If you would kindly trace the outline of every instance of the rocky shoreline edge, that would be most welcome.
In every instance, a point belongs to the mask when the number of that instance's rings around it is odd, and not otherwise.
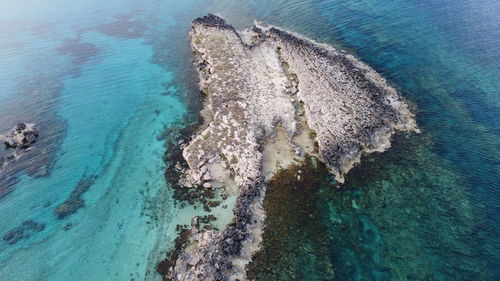
[[[179,185],[187,189],[236,189],[239,193],[234,211],[234,221],[221,231],[201,230],[197,218],[193,219],[192,228],[177,240],[175,252],[165,264],[169,266],[162,271],[165,280],[246,280],[245,268],[261,242],[265,214],[262,206],[266,185],[277,170],[301,161],[309,154],[325,163],[340,185],[348,172],[360,159],[363,154],[385,151],[390,145],[390,138],[395,133],[403,131],[419,132],[414,117],[408,105],[378,73],[352,56],[281,29],[257,23],[250,31],[239,32],[218,16],[210,15],[194,20],[189,36],[194,55],[194,63],[199,74],[199,88],[206,96],[206,105],[202,113],[204,121],[189,144],[182,146],[182,155],[188,167],[183,169]]]

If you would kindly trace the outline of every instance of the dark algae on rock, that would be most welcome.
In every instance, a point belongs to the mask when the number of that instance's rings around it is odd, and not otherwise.
[[[160,262],[157,266],[157,272],[163,276],[163,280],[166,281],[174,280],[172,277],[172,270],[179,256],[184,250],[187,245],[189,236],[190,236],[190,232],[187,228],[183,228],[179,230],[179,233],[175,240],[173,248],[167,253],[166,259]]]
[[[321,222],[327,214],[316,206],[321,199],[320,186],[335,190],[336,183],[333,177],[322,163],[313,157],[309,157],[301,164],[297,164],[283,170],[278,171],[268,183],[263,206],[266,212],[266,216],[262,243],[261,248],[254,256],[251,263],[247,267],[247,276],[249,280],[334,280],[334,270],[335,266],[329,254],[335,252],[333,246],[330,242],[327,235],[328,228]]]
[[[247,275],[250,280],[466,280],[493,280],[486,263],[480,256],[493,253],[494,249],[488,247],[484,242],[486,238],[480,210],[472,204],[473,196],[462,188],[462,180],[451,172],[445,163],[438,164],[436,156],[427,149],[430,140],[425,137],[411,137],[403,135],[393,138],[393,148],[382,154],[373,154],[365,157],[360,165],[353,168],[342,189],[333,188],[333,179],[323,164],[309,160],[300,165],[278,172],[268,184],[263,206],[266,212],[265,228],[261,249],[254,255],[253,260],[247,267]],[[459,277],[454,273],[458,270],[462,273]]]

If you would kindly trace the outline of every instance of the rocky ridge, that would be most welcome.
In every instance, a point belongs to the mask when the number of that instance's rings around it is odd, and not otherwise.
[[[275,164],[301,158],[306,154],[312,154],[325,163],[339,182],[343,182],[345,175],[363,154],[388,149],[391,135],[399,131],[418,131],[414,118],[407,105],[380,75],[354,57],[275,27],[257,24],[246,34],[239,33],[218,16],[211,15],[194,20],[189,36],[194,55],[194,63],[200,76],[199,87],[207,95],[207,107],[205,111],[205,123],[192,140],[183,150],[183,155],[189,167],[181,181],[184,186],[194,188],[236,188],[239,194],[234,212],[234,222],[222,231],[200,231],[194,218],[191,232],[183,246],[165,277],[166,280],[246,280],[245,267],[261,241],[264,212],[261,205],[265,192],[264,162],[270,147],[277,148],[276,143],[283,143],[279,149],[292,151],[265,161]]]

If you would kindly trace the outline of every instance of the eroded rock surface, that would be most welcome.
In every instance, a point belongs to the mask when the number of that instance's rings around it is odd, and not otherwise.
[[[19,123],[11,130],[6,134],[0,136],[0,141],[3,141],[8,148],[28,148],[31,144],[35,142],[37,137],[38,137],[38,133],[35,127],[35,124],[29,123],[27,124],[23,123]]]
[[[405,103],[380,75],[353,57],[280,29],[256,24],[251,32],[241,35],[220,17],[211,15],[194,20],[190,34],[191,45],[195,55],[194,62],[200,77],[199,87],[207,96],[205,124],[182,152],[189,167],[180,183],[195,188],[236,188],[239,194],[234,212],[234,222],[221,232],[200,230],[194,222],[189,237],[170,268],[165,275],[167,280],[246,280],[244,268],[257,248],[261,240],[264,215],[261,205],[265,190],[265,181],[263,175],[263,161],[269,143],[276,139],[280,132],[284,132],[286,140],[283,145],[292,151],[294,155],[283,153],[279,161],[311,154],[324,161],[339,182],[343,182],[345,175],[362,154],[388,149],[391,135],[399,131],[418,131],[412,114]]]
[[[36,128],[34,123],[23,123],[21,122],[4,134],[0,134],[0,142],[3,142],[5,146],[4,148],[0,148],[0,173],[4,167],[13,162],[19,159],[25,153],[32,148],[32,146],[36,141],[38,137],[38,132]],[[6,192],[7,194],[8,188],[3,186],[4,183],[0,180],[0,197],[1,199]]]

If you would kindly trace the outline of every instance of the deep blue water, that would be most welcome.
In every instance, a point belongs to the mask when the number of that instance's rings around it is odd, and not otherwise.
[[[38,123],[41,136],[36,148],[0,172],[0,236],[21,226],[23,236],[13,244],[0,240],[0,280],[161,280],[154,267],[173,243],[176,224],[188,223],[197,210],[175,206],[164,177],[165,167],[162,156],[167,149],[161,135],[168,128],[185,125],[184,120],[197,116],[190,104],[199,99],[187,36],[191,19],[211,12],[218,13],[238,27],[249,27],[255,19],[279,25],[323,42],[342,47],[355,54],[389,79],[417,109],[417,120],[423,134],[396,141],[395,147],[385,154],[375,156],[353,171],[343,193],[320,189],[318,205],[329,251],[326,256],[333,264],[336,280],[463,280],[472,276],[476,280],[500,280],[500,109],[500,3],[494,0],[472,1],[416,1],[412,0],[310,1],[105,1],[9,1],[2,3],[0,14],[0,129],[4,131],[20,121]],[[91,179],[92,185],[81,196],[85,205],[70,216],[59,219],[53,211],[68,199],[80,182]],[[332,280],[311,273],[305,278],[311,280]],[[24,223],[33,220],[38,228]],[[316,261],[309,260],[313,272]],[[215,211],[226,217],[228,211]]]

